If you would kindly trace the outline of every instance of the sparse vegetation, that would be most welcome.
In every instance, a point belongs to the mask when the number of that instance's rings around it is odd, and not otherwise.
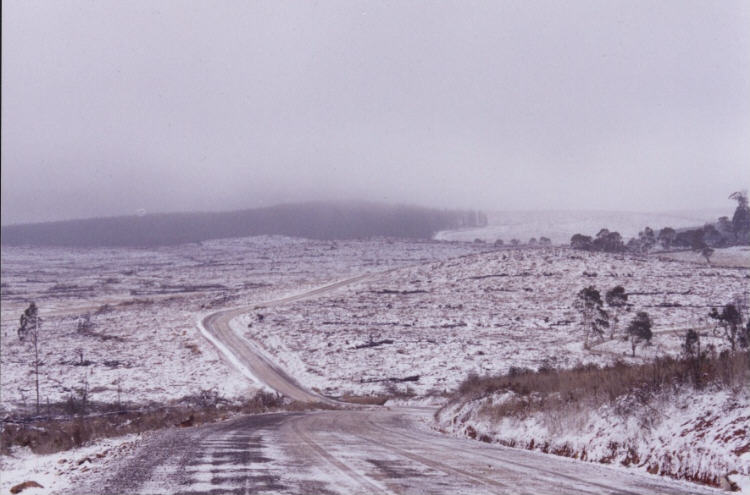
[[[4,419],[0,433],[2,448],[1,453],[6,455],[13,446],[29,447],[34,453],[47,454],[81,446],[93,440],[177,426],[188,427],[223,420],[237,414],[246,414],[288,409],[299,410],[300,406],[286,401],[278,394],[260,391],[249,399],[241,402],[230,402],[209,391],[203,391],[194,396],[189,396],[169,406],[149,406],[138,409],[121,410],[114,404],[89,404],[89,408],[81,408],[80,397],[74,400],[72,413],[70,402],[51,406],[54,411],[70,412],[53,417],[35,418],[12,416]],[[314,405],[305,407],[320,407]]]
[[[745,348],[750,344],[750,336],[748,330],[750,327],[750,320],[746,317],[747,309],[742,297],[737,297],[733,302],[725,305],[720,312],[717,308],[713,308],[708,316],[717,322],[715,333],[724,337],[730,345],[732,351],[736,350],[738,346]]]
[[[498,392],[510,391],[519,396],[517,400],[504,404],[493,413],[497,416],[524,415],[536,410],[545,410],[574,402],[585,403],[589,406],[613,401],[618,398],[630,394],[649,394],[683,385],[696,386],[711,383],[720,388],[728,387],[741,388],[747,385],[750,360],[747,352],[727,353],[718,354],[700,349],[699,345],[694,347],[691,356],[701,356],[698,366],[690,357],[679,358],[663,357],[648,363],[635,365],[618,362],[610,366],[600,367],[594,364],[583,365],[565,370],[544,367],[538,371],[520,368],[511,368],[507,374],[496,376],[469,375],[461,384],[453,397],[451,402],[473,400]]]

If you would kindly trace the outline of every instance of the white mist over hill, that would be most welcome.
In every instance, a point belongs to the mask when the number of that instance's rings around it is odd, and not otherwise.
[[[569,242],[571,236],[577,233],[594,236],[601,228],[617,231],[626,239],[636,235],[647,226],[657,230],[667,226],[677,229],[700,226],[708,222],[714,222],[718,217],[725,215],[731,218],[732,207],[725,209],[711,209],[648,213],[644,212],[580,211],[546,211],[488,212],[488,225],[481,228],[441,231],[434,237],[439,240],[472,241],[478,238],[491,243],[500,238],[506,243],[514,238],[524,242],[533,237],[547,236],[556,244]]]

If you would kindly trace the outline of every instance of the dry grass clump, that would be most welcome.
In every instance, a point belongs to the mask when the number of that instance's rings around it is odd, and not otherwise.
[[[749,382],[750,362],[748,352],[724,353],[718,355],[679,359],[664,357],[647,364],[631,365],[621,362],[605,367],[589,364],[565,370],[543,368],[537,371],[512,367],[507,374],[498,376],[484,376],[470,375],[460,386],[451,402],[475,400],[497,392],[513,392],[517,397],[513,400],[489,407],[493,416],[524,415],[534,411],[577,405],[598,405],[627,395],[646,396],[688,385],[698,388],[710,385],[722,388],[737,388],[745,386]]]
[[[147,408],[140,410],[125,410],[111,411],[112,405],[90,404],[88,410],[96,412],[71,416],[39,418],[20,417],[4,419],[0,433],[0,453],[7,454],[13,446],[29,447],[35,453],[44,454],[56,452],[80,446],[95,439],[113,437],[170,427],[188,427],[223,420],[235,414],[261,413],[278,410],[285,410],[288,405],[294,409],[294,404],[288,404],[281,395],[261,391],[242,403],[230,403],[213,394],[204,392],[183,399],[172,406]]]

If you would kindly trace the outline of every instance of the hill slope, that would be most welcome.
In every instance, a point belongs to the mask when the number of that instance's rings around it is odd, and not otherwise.
[[[3,226],[1,240],[3,245],[69,246],[82,247],[146,247],[177,244],[223,238],[243,237],[257,235],[282,235],[320,239],[349,239],[382,236],[409,238],[430,238],[439,230],[467,227],[477,227],[482,216],[470,211],[448,211],[409,206],[396,206],[359,202],[345,202],[337,203],[315,202],[283,205],[229,212],[175,213],[87,219]]]

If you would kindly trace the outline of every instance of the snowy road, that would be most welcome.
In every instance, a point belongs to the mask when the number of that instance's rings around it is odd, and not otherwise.
[[[719,493],[719,491],[632,472],[627,470],[441,435],[429,429],[427,424],[433,411],[426,409],[370,407],[299,413],[282,413],[242,417],[223,423],[188,429],[174,429],[157,434],[115,474],[87,489],[101,493],[178,493],[191,494],[300,493],[304,494],[405,493],[487,493],[654,494]],[[209,337],[228,357],[231,362],[270,387],[296,400],[337,403],[308,391],[276,366],[251,343],[237,335],[230,327],[229,321],[253,308],[242,308],[217,312],[204,318],[202,324]],[[339,282],[298,295],[266,303],[261,306],[276,305],[330,291],[366,278],[362,276]]]

